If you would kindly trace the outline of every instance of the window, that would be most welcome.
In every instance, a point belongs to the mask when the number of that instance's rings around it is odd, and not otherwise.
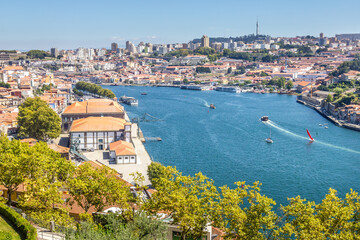
[[[103,139],[99,139],[99,143],[103,143]]]

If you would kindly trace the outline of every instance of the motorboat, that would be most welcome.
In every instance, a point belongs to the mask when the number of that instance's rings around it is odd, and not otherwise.
[[[141,95],[147,95],[147,93],[146,92],[142,92]]]
[[[215,104],[210,104],[210,108],[212,109],[216,109],[217,108],[213,105]]]
[[[261,116],[261,121],[268,121],[269,120],[268,116],[263,116],[262,118]]]

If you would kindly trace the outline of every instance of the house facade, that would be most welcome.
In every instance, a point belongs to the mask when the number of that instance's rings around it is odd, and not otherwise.
[[[109,148],[110,143],[120,140],[123,140],[130,143],[131,135],[131,124],[124,119],[120,118],[108,117],[90,117],[74,120],[69,132],[70,132],[70,148],[75,148],[79,150],[104,150]]]

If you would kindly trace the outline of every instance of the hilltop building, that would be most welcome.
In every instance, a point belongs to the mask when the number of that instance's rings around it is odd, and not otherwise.
[[[210,47],[209,37],[205,35],[203,35],[203,37],[201,39],[201,47],[208,47],[206,48]]]

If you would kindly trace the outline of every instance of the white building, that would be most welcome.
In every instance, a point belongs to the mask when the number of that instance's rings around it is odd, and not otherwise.
[[[109,148],[110,143],[120,140],[125,140],[126,142],[130,142],[131,130],[131,124],[124,119],[120,118],[108,117],[87,117],[89,118],[78,119],[73,121],[70,130],[70,143],[71,147],[75,145],[78,149],[82,150],[93,149],[103,150]]]

